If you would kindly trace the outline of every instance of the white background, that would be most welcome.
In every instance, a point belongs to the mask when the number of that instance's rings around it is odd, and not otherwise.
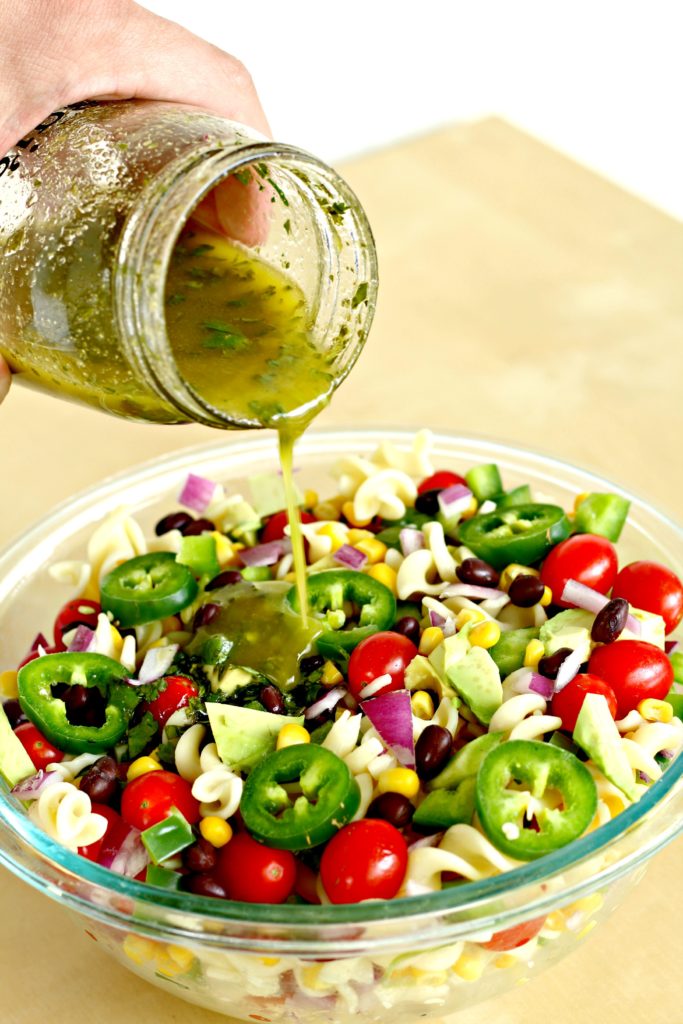
[[[445,123],[496,113],[666,211],[683,220],[683,5],[677,0],[574,0],[573,4],[546,0],[392,0],[181,0],[146,0],[145,6],[180,23],[239,57],[251,71],[276,138],[301,146],[332,162],[423,132]]]

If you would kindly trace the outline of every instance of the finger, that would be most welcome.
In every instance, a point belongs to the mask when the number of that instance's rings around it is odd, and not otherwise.
[[[4,399],[9,389],[11,377],[9,369],[4,359],[0,355],[0,403]]]

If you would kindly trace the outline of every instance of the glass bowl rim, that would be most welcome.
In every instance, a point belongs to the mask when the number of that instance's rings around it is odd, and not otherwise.
[[[259,904],[230,901],[228,914],[223,901],[184,892],[170,892],[114,873],[57,843],[27,817],[19,801],[6,795],[6,787],[0,788],[0,825],[21,838],[35,853],[108,895],[131,897],[137,905],[173,911],[176,924],[179,914],[238,924],[305,927],[399,921],[404,918],[458,911],[484,904],[504,893],[542,883],[612,847],[672,792],[683,775],[682,754],[639,800],[605,824],[560,849],[501,874],[432,892],[395,899],[336,905]],[[16,553],[44,535],[67,514],[87,509],[94,501],[125,484],[129,487],[165,471],[182,472],[192,461],[226,452],[226,460],[239,454],[276,455],[276,444],[272,440],[252,437],[246,440],[225,440],[186,447],[109,476],[60,503],[50,513],[14,539],[0,553],[0,577],[5,564],[14,561]],[[459,432],[433,431],[434,442],[452,448],[459,444],[479,449],[484,457],[521,458],[540,472],[552,468],[581,475],[583,479],[621,494],[673,531],[683,543],[683,529],[668,516],[632,492],[602,476],[555,457],[483,437]],[[418,428],[310,429],[296,447],[298,455],[325,455],[325,445],[337,440],[345,443],[411,442]],[[651,842],[644,850],[585,879],[577,888],[589,889],[618,877],[660,849],[683,829],[683,821],[660,843]],[[0,850],[0,861],[35,887],[45,888],[38,872],[21,866]],[[62,890],[58,897],[92,912],[91,902]],[[501,919],[519,917],[519,909],[504,910]],[[129,915],[115,911],[111,914],[129,922]]]

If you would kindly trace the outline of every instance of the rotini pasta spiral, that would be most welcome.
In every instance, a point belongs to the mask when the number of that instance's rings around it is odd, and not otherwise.
[[[243,789],[243,780],[222,763],[201,773],[194,781],[192,787],[192,794],[200,803],[200,813],[202,817],[209,816],[215,816],[225,819],[230,818],[238,809]]]
[[[203,770],[200,758],[200,748],[206,733],[206,728],[200,724],[195,724],[185,731],[179,738],[174,750],[175,766],[180,776],[188,782],[192,783],[201,775]]]
[[[29,809],[29,815],[49,836],[72,851],[76,851],[78,847],[87,846],[102,838],[107,828],[108,823],[106,818],[93,812],[90,798],[69,781],[64,780],[56,783],[45,789]]]
[[[415,434],[411,446],[408,450],[400,450],[392,443],[388,441],[382,441],[371,457],[371,461],[379,467],[398,469],[414,478],[420,479],[430,476],[434,471],[430,456],[433,449],[434,439],[432,432],[426,429],[422,429]]]
[[[350,711],[344,710],[336,721],[323,741],[322,746],[334,753],[343,760],[353,751],[358,742],[362,718],[361,714],[352,715]]]
[[[545,715],[546,701],[538,693],[516,694],[504,702],[494,713],[489,724],[489,732],[501,732],[509,739],[539,739],[546,733],[562,727],[562,720],[556,716]]]
[[[404,887],[406,895],[413,895],[441,889],[441,876],[444,872],[455,873],[469,880],[479,880],[517,867],[519,863],[504,855],[472,825],[458,824],[448,829],[438,847],[422,847],[410,851]]]

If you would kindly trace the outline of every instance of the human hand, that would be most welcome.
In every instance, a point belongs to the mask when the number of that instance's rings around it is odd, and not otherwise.
[[[1,403],[8,391],[10,382],[10,372],[2,356],[0,356],[0,401]]]

